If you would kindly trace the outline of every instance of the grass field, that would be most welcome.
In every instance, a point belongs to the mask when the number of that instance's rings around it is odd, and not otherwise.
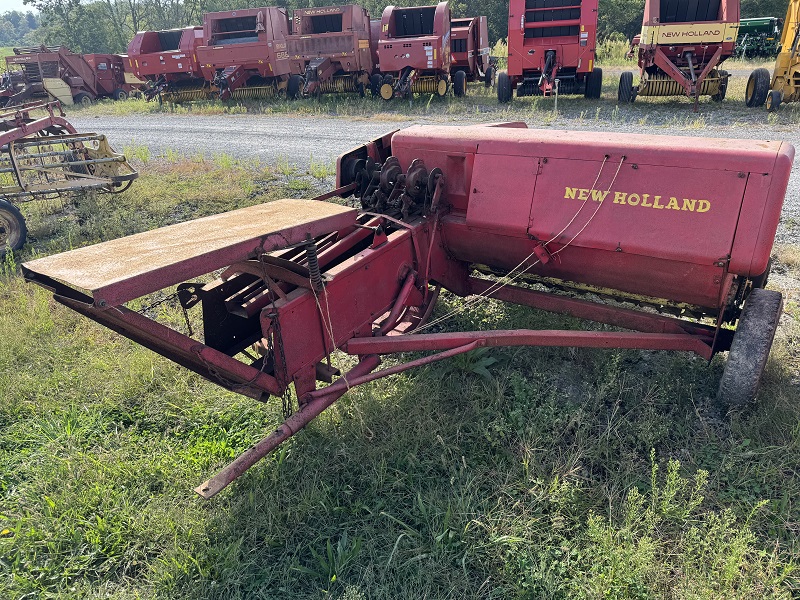
[[[771,286],[787,293],[786,306],[758,405],[728,420],[717,417],[711,403],[725,358],[717,357],[711,364],[681,353],[557,349],[511,349],[477,353],[355,389],[303,432],[210,502],[197,498],[192,488],[271,429],[280,420],[280,401],[264,405],[229,393],[55,304],[45,290],[22,282],[16,264],[8,259],[0,277],[0,598],[345,598],[349,600],[380,598],[791,598],[800,594],[800,505],[800,251],[786,247],[776,249]],[[17,261],[194,217],[282,197],[303,197],[332,184],[329,170],[317,164],[304,173],[284,164],[267,167],[216,157],[151,156],[144,148],[127,148],[143,173],[132,189],[118,196],[85,196],[65,205],[26,204],[32,238]],[[462,314],[447,327],[584,327],[585,322],[491,302]],[[460,301],[445,295],[438,310],[442,314]],[[163,304],[164,319],[176,310]]]

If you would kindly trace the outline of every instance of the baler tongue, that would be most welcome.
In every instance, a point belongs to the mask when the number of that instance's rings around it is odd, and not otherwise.
[[[314,237],[351,226],[355,221],[357,210],[339,205],[309,200],[283,199],[177,224],[31,261],[22,266],[26,278],[51,288],[58,287],[57,281],[90,293],[97,307],[116,306],[164,288],[256,256],[260,253],[284,248],[303,242],[308,234]]]

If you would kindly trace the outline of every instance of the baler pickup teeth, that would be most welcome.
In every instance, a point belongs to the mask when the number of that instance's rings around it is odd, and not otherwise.
[[[95,306],[100,308],[116,306],[156,291],[269,252],[304,242],[308,233],[314,237],[354,225],[357,210],[339,205],[309,200],[283,199],[174,225],[31,261],[22,266],[25,278],[56,290],[63,284],[90,293]]]

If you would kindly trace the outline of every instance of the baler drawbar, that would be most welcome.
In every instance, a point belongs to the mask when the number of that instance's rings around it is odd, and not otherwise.
[[[261,400],[286,396],[291,385],[298,403],[284,423],[195,490],[208,499],[297,432],[355,386],[482,347],[547,346],[689,351],[709,360],[716,352],[730,352],[719,390],[719,401],[734,408],[753,401],[782,308],[781,294],[764,289],[771,251],[795,150],[784,142],[696,139],[688,148],[684,138],[528,130],[524,124],[461,127],[417,126],[385,135],[339,157],[336,189],[313,200],[280,200],[171,226],[32,261],[22,266],[26,279],[51,289],[57,301],[231,390]],[[438,327],[450,317],[490,298],[581,318],[611,326],[584,330],[522,330],[454,331]],[[202,310],[203,341],[141,314],[126,304],[159,291],[175,289],[183,310]],[[441,288],[469,299],[449,314],[434,313]],[[350,198],[353,207],[323,201],[336,196]],[[397,356],[390,366],[379,369],[383,355]],[[411,359],[404,352],[428,352]]]

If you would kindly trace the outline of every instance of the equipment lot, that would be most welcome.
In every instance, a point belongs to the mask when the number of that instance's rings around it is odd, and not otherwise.
[[[791,597],[798,593],[800,449],[800,177],[795,167],[786,196],[769,287],[785,292],[786,304],[758,406],[728,421],[710,408],[725,357],[708,364],[687,354],[547,348],[482,352],[354,390],[276,454],[251,471],[232,489],[208,503],[195,497],[190,487],[259,439],[282,419],[280,401],[261,404],[226,392],[52,303],[47,292],[22,282],[11,264],[0,272],[0,557],[4,569],[0,596],[220,598],[603,598]],[[142,177],[130,191],[110,199],[86,197],[73,205],[45,207],[31,218],[33,239],[18,261],[201,216],[285,197],[308,197],[332,187],[332,175],[322,167],[356,144],[413,123],[452,123],[524,120],[532,127],[665,134],[695,136],[778,139],[800,146],[800,111],[790,105],[776,115],[745,108],[739,97],[692,112],[689,101],[646,101],[618,109],[606,90],[601,102],[559,99],[559,114],[550,110],[551,101],[527,99],[500,109],[491,94],[409,105],[348,98],[349,110],[338,99],[258,105],[259,114],[204,114],[222,107],[144,114],[110,103],[69,113],[79,130],[103,132],[137,167]],[[489,302],[456,318],[453,328],[583,328],[575,319]],[[179,307],[167,302],[147,309],[183,325]],[[444,314],[459,306],[460,299],[447,295],[437,312]]]

